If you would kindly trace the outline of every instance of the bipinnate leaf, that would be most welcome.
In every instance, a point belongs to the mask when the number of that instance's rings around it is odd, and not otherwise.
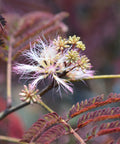
[[[33,27],[31,26],[36,26],[37,24],[37,23],[41,22],[42,24],[42,21],[49,19],[53,16],[53,14],[46,12],[37,11],[35,12],[31,12],[24,15],[23,16],[19,21],[17,30],[14,34],[15,37],[19,36],[23,34],[29,30],[31,28]]]
[[[75,105],[73,105],[69,112],[68,116],[70,117],[68,118],[72,118],[80,114],[95,108],[99,107],[112,103],[119,102],[120,100],[120,94],[112,93],[110,93],[107,98],[107,99],[104,100],[104,96],[103,94],[96,97],[90,98],[89,100],[85,99],[87,100],[80,102],[82,103],[78,103]]]
[[[95,112],[88,112],[88,113],[81,116],[78,121],[78,128],[81,128],[87,125],[92,122],[96,122],[110,119],[120,118],[120,107],[115,107],[111,108],[106,108],[94,111]]]
[[[65,124],[61,121],[61,117],[57,115],[57,113],[53,112],[55,113],[51,113],[44,116],[44,119],[40,119],[32,125],[32,127],[26,132],[21,140],[21,142],[29,142],[27,143],[33,142],[37,144],[45,143],[48,144],[55,140],[66,133],[68,130],[69,132],[69,126]]]
[[[33,41],[39,37],[43,38],[44,36],[46,40],[47,39],[50,39],[55,38],[56,34],[65,34],[65,33],[68,29],[66,25],[61,21],[68,16],[68,13],[66,12],[62,12],[58,14],[54,15],[54,14],[47,12],[38,11],[34,12],[28,13],[22,16],[21,16],[17,14],[6,14],[5,17],[7,20],[8,26],[7,31],[8,35],[10,38],[6,39],[5,44],[5,46],[9,48],[9,44],[11,44],[12,48],[12,60],[14,60],[25,50],[30,48],[30,42],[33,43],[35,42]],[[7,52],[4,46],[1,50],[1,53],[0,58],[4,59],[2,60],[7,60]],[[6,24],[3,18],[1,18],[1,26],[5,25]],[[2,46],[3,45],[3,41],[1,41]],[[11,38],[12,36],[12,40]]]
[[[67,26],[65,25],[61,22],[64,18],[68,16],[68,13],[64,12],[62,12],[58,14],[54,15],[49,13],[38,12],[34,12],[34,15],[32,12],[29,16],[29,19],[33,22],[26,25],[26,21],[24,20],[23,20],[24,22],[21,27],[15,35],[16,37],[17,35],[16,40],[13,46],[14,49],[13,54],[13,59],[14,59],[21,54],[21,52],[27,49],[29,49],[30,45],[29,42],[34,43],[34,40],[39,37],[43,38],[43,35],[46,39],[50,39],[55,38],[56,34],[61,33],[65,33],[67,30]],[[25,19],[28,17],[24,16],[23,19]]]
[[[120,134],[120,121],[119,120],[115,121],[106,123],[104,123],[99,126],[98,125],[93,128],[92,129],[87,135],[87,141],[95,137],[97,137],[103,135],[114,133],[119,132]]]
[[[66,134],[66,127],[62,124],[58,124],[53,126],[47,130],[37,139],[36,144],[42,144],[43,143],[48,144],[59,138],[61,136]]]
[[[45,129],[46,125],[46,121],[42,119],[39,119],[36,123],[32,125],[32,126],[24,135],[21,141],[26,142],[31,142],[32,140],[32,139],[36,138],[36,134],[37,135],[43,131]]]

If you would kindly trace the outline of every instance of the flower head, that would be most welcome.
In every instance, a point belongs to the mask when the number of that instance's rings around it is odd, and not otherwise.
[[[72,36],[69,36],[68,42],[71,44],[77,44],[78,41],[79,43],[80,37],[76,37],[76,35]]]
[[[53,43],[56,47],[57,50],[64,50],[64,48],[68,48],[69,47],[68,42],[65,38],[63,40],[63,38],[58,36],[58,38],[56,39],[54,39]]]
[[[84,49],[86,48],[82,41],[78,41],[76,44],[76,47],[82,50],[86,50]]]
[[[84,55],[81,55],[81,50],[84,50],[85,48],[84,44],[80,41],[80,37],[76,37],[75,34],[73,37],[69,37],[68,41],[66,38],[59,37],[48,43],[43,42],[41,39],[37,39],[34,44],[29,48],[31,49],[27,51],[23,54],[28,60],[28,64],[19,64],[19,63],[13,68],[16,73],[21,74],[22,74],[22,77],[28,79],[32,79],[31,85],[34,87],[42,80],[47,78],[53,80],[51,81],[55,81],[58,85],[63,87],[72,93],[74,91],[73,90],[66,79],[62,78],[66,75],[68,78],[73,79],[81,79],[81,80],[85,78],[93,75],[94,71],[90,70],[91,69],[91,65],[88,58]]]
[[[79,53],[75,50],[71,50],[67,52],[69,53],[66,55],[66,57],[67,61],[71,63],[74,63],[78,61],[79,57]]]
[[[25,89],[21,90],[22,91],[18,94],[22,97],[20,99],[23,101],[32,103],[36,103],[39,98],[40,100],[40,96],[38,95],[37,94],[39,90],[37,89],[36,91],[36,87],[33,87],[30,83],[27,88],[26,84],[25,86],[24,84],[24,88]]]

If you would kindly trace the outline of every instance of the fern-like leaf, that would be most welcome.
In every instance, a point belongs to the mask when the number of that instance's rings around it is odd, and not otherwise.
[[[25,15],[21,18],[19,22],[17,31],[15,32],[14,36],[17,37],[23,34],[28,31],[30,31],[28,30],[34,26],[38,25],[40,21],[42,24],[42,20],[43,21],[47,19],[49,19],[54,15],[52,14],[47,12],[43,12],[37,11],[35,12],[31,12]]]
[[[46,125],[46,121],[42,119],[39,119],[36,123],[32,125],[32,126],[24,135],[21,141],[26,142],[30,142],[31,140],[36,138],[36,134],[37,136],[39,132],[40,133],[45,129]]]
[[[73,106],[70,110],[68,115],[71,119],[72,118],[82,113],[98,107],[106,105],[112,103],[119,102],[120,100],[120,94],[116,94],[115,92],[115,94],[111,93],[112,94],[109,94],[106,100],[104,100],[104,96],[103,94],[99,96],[92,98],[88,99],[90,100],[85,99],[87,100],[80,102],[82,103],[76,103],[78,104],[74,105]]]
[[[21,142],[26,142],[30,143],[31,142],[35,142],[37,144],[41,143],[45,143],[49,144],[50,143],[59,137],[63,135],[68,131],[69,131],[69,126],[65,124],[61,121],[61,117],[57,115],[57,113],[53,112],[55,113],[51,113],[44,116],[44,119],[40,119],[32,125],[32,127],[26,132],[21,140]]]
[[[112,108],[106,108],[94,111],[95,112],[88,112],[88,113],[83,115],[83,116],[79,118],[78,123],[78,128],[81,128],[87,125],[92,122],[96,122],[110,119],[120,118],[120,108],[118,107],[114,107]]]
[[[48,144],[59,138],[61,136],[66,134],[66,127],[64,125],[60,124],[59,124],[57,125],[56,125],[52,127],[47,130],[37,139],[36,143],[39,144],[43,144],[41,143],[45,144]]]
[[[16,41],[13,46],[14,49],[13,54],[13,59],[14,59],[20,55],[22,51],[23,51],[29,48],[29,42],[33,43],[35,39],[39,36],[43,37],[43,36],[47,39],[49,39],[51,36],[51,40],[56,34],[56,32],[59,33],[59,32],[63,33],[66,32],[67,28],[65,30],[65,26],[62,22],[61,24],[61,20],[68,16],[68,13],[64,12],[61,12],[61,13],[54,15],[56,16],[52,15],[49,17],[50,14],[48,15],[45,13],[42,17],[45,15],[45,16],[44,20],[43,18],[38,20],[39,17],[38,17],[38,13],[35,14],[37,14],[37,18],[35,19],[34,19],[33,23],[35,23],[35,21],[38,21],[37,24],[29,25],[29,29],[24,26],[25,25],[27,24],[25,22],[23,26],[22,28],[24,29],[19,30],[17,34],[15,34],[15,36],[17,35],[18,36]],[[35,15],[31,14],[30,16],[29,14],[29,19],[33,19],[32,17],[34,16],[35,18]],[[20,38],[18,34],[22,34]],[[24,34],[22,31],[26,28],[26,30],[24,30]],[[41,13],[39,13],[40,15],[41,16]]]
[[[53,36],[55,39],[56,34],[65,34],[66,30],[67,32],[67,27],[62,21],[64,18],[68,16],[68,13],[64,12],[54,15],[50,13],[46,12],[36,11],[38,12],[32,12],[21,16],[14,14],[6,14],[5,17],[7,19],[8,27],[7,31],[9,35],[9,37],[12,37],[12,42],[11,39],[6,39],[5,43],[8,48],[10,43],[12,47],[12,60],[14,60],[25,50],[30,48],[30,42],[33,43],[34,43],[35,39],[36,39],[39,37],[43,37],[43,36],[47,39],[51,38],[52,40]],[[1,53],[0,57],[4,60],[7,60],[7,56],[8,56],[5,50],[5,47],[1,49]],[[2,22],[1,26],[3,26],[5,23],[2,18]]]
[[[117,120],[117,121],[106,123],[101,124],[100,127],[96,126],[93,128],[91,132],[88,132],[90,133],[86,135],[89,135],[87,137],[87,141],[95,137],[96,137],[107,134],[115,133],[116,132],[120,132],[120,121]]]

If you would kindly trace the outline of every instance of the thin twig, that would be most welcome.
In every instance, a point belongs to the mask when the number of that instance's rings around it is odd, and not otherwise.
[[[1,141],[6,141],[20,144],[29,144],[26,142],[20,142],[20,139],[16,138],[8,137],[9,136],[4,136],[0,135],[0,141],[3,140]],[[32,144],[36,144],[34,143],[29,143]]]
[[[31,103],[25,103],[27,102],[23,103],[22,103],[18,105],[5,110],[6,111],[1,112],[0,115],[0,120],[4,119],[5,117],[13,112],[18,110],[30,104]]]
[[[37,102],[39,104],[45,109],[49,112],[51,113],[54,112],[51,108],[46,105],[43,101],[39,99]]]
[[[12,76],[11,70],[12,56],[12,43],[13,39],[12,36],[9,42],[8,56],[7,69],[7,106],[8,108],[11,107],[12,103],[11,88]]]
[[[11,142],[22,144],[19,142],[21,140],[17,138],[7,137],[9,136],[4,136],[0,135],[0,140]]]

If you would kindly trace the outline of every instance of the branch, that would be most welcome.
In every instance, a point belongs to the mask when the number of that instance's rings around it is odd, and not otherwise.
[[[17,143],[21,144],[19,141],[21,140],[17,138],[7,137],[9,136],[4,136],[0,135],[0,140],[5,141]],[[24,142],[24,144],[25,144],[25,143]],[[26,142],[26,144],[27,144],[27,143]]]
[[[20,142],[20,139],[16,138],[8,137],[9,136],[4,136],[0,135],[0,140],[5,141],[12,142],[20,144],[29,144],[26,142]],[[30,144],[34,144],[36,143],[32,143]]]
[[[18,105],[5,110],[6,111],[1,112],[0,115],[0,120],[4,119],[5,117],[13,112],[18,110],[30,104],[31,103],[25,103],[27,102],[23,103],[22,103]]]

